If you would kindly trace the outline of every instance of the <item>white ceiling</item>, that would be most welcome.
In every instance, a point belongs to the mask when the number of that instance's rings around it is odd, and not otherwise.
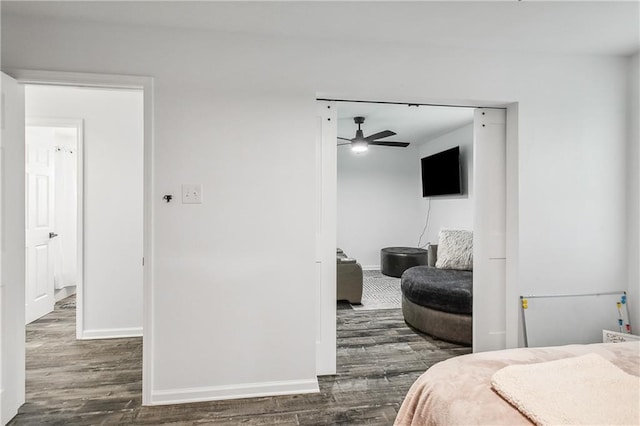
[[[397,135],[382,140],[409,142],[413,144],[420,144],[454,129],[461,127],[473,121],[473,108],[459,107],[425,106],[416,106],[353,102],[337,102],[338,126],[338,136],[349,138],[354,138],[357,127],[353,119],[357,116],[365,116],[365,121],[361,127],[365,136],[385,130],[396,131]]]
[[[390,1],[352,1],[348,2],[326,1],[249,2],[231,1],[144,1],[140,2],[128,1],[51,1],[39,2],[2,0],[2,14],[9,16],[19,14],[51,18],[63,18],[147,26],[157,26],[276,35],[303,38],[316,38],[370,42],[405,43],[457,48],[492,49],[561,53],[628,55],[640,50],[640,4],[638,0],[624,1],[545,1],[535,0],[515,1],[414,1],[410,2]]]

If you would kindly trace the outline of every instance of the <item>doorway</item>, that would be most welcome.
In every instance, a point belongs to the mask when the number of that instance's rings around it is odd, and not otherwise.
[[[83,213],[82,204],[83,162],[83,123],[81,119],[32,118],[26,117],[25,150],[26,190],[25,194],[26,254],[25,312],[27,324],[53,311],[55,302],[76,294],[77,286],[81,288],[83,241]]]
[[[28,238],[27,273],[27,317],[37,307],[47,304],[51,312],[56,288],[63,291],[76,284],[76,338],[83,339],[133,337],[142,335],[143,174],[143,96],[141,90],[29,84],[25,86],[27,197],[26,201]],[[74,152],[73,143],[63,139],[75,130],[76,137],[81,130],[81,152]]]
[[[514,126],[508,135],[506,128],[507,118],[517,125],[517,104],[503,105],[463,105],[452,101],[448,106],[464,106],[475,109],[474,118],[474,168],[475,184],[484,187],[493,183],[497,184],[493,191],[477,191],[484,199],[475,203],[474,228],[478,242],[474,246],[474,256],[482,255],[484,265],[476,269],[480,277],[474,286],[474,313],[473,342],[474,350],[481,351],[513,345],[513,336],[506,337],[505,323],[515,319],[515,325],[506,325],[510,332],[517,330],[517,317],[513,318],[515,309],[505,302],[512,300],[513,290],[505,282],[513,282],[515,263],[517,256],[517,220],[511,220],[517,217],[517,163],[516,136],[512,131],[518,127]],[[321,125],[318,140],[322,140],[316,151],[320,156],[317,167],[321,198],[318,223],[319,237],[317,262],[319,274],[319,320],[317,345],[318,351],[318,374],[331,374],[334,363],[331,353],[335,354],[335,335],[327,331],[335,322],[335,311],[329,305],[331,299],[335,300],[336,289],[335,270],[331,270],[336,244],[336,166],[337,110],[342,101],[369,103],[360,99],[355,101],[337,97],[323,97],[318,100],[318,115]],[[475,307],[476,293],[493,277],[497,282],[490,285],[491,294],[484,294],[479,300],[493,299],[498,305],[504,307],[504,311],[486,312],[488,308]],[[372,103],[400,104],[406,106],[431,105],[400,102],[384,102],[376,101]],[[494,210],[497,205],[502,205],[500,215],[489,215],[484,212]],[[508,140],[515,145],[508,150]],[[514,180],[507,186],[508,178]],[[496,306],[495,302],[486,306]]]
[[[104,338],[113,337],[114,332],[124,335],[130,333],[143,334],[143,404],[150,402],[151,351],[144,349],[152,346],[151,318],[152,288],[151,270],[153,259],[151,255],[151,188],[153,93],[153,79],[149,77],[93,74],[47,71],[13,70],[10,76],[2,74],[2,166],[3,182],[1,195],[4,208],[1,213],[2,227],[2,239],[5,244],[0,269],[2,276],[0,299],[2,305],[0,358],[2,362],[0,381],[3,391],[0,395],[0,420],[8,421],[24,401],[25,367],[25,251],[24,247],[25,213],[25,145],[24,141],[25,119],[25,86],[29,85],[105,89],[135,90],[139,92],[142,98],[140,126],[142,133],[142,156],[138,163],[142,165],[142,193],[135,196],[142,201],[143,208],[140,220],[142,224],[142,248],[138,254],[136,264],[141,265],[143,302],[141,309],[142,325],[134,328],[120,327],[93,336],[85,334],[88,338]],[[112,203],[108,211],[117,212],[117,204],[128,200],[120,194],[112,195],[93,191]],[[85,172],[85,194],[90,192],[91,179]],[[117,150],[107,151],[107,154],[123,155]],[[113,176],[117,176],[118,169],[111,169]],[[57,114],[44,114],[44,116],[60,116]],[[106,232],[118,232],[107,228]],[[105,165],[114,165],[107,161]]]
[[[381,263],[381,252],[386,250],[415,252],[415,265],[428,263],[427,249],[434,253],[441,229],[473,230],[474,196],[473,173],[473,130],[474,108],[358,102],[337,102],[338,130],[339,140],[337,152],[337,245],[357,261],[363,271],[361,304],[350,304],[355,311],[390,309],[400,310],[403,304],[400,276],[409,263],[394,271],[385,270]],[[460,334],[454,339],[466,346],[471,344],[471,316],[464,316]],[[425,312],[414,306],[413,317],[407,317],[409,324],[424,328],[433,323],[424,318]],[[357,140],[356,125],[364,131],[362,135],[366,140],[374,137],[363,152],[359,152],[349,138]],[[343,266],[338,264],[337,285],[338,295],[345,284]],[[442,162],[442,153],[453,149],[457,155],[447,157],[450,161]],[[425,158],[438,159],[425,169],[423,162]],[[432,172],[434,176],[424,181],[422,172]],[[471,286],[470,270],[468,281]]]

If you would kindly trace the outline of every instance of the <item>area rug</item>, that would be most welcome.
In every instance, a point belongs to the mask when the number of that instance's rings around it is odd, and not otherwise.
[[[379,271],[375,270],[365,270],[363,273],[363,293],[361,305],[351,305],[353,309],[358,310],[393,309],[401,308],[401,301],[400,278],[391,277],[384,275]]]

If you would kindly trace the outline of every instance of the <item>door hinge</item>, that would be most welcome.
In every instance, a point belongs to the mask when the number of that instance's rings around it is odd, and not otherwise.
[[[144,256],[142,259],[142,266],[144,266]]]

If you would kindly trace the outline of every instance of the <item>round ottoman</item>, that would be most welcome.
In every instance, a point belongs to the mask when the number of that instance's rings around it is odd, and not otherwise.
[[[404,247],[389,247],[381,249],[381,273],[385,275],[400,278],[406,269],[416,266],[428,264],[428,251],[420,248]]]
[[[443,340],[470,345],[472,341],[472,271],[468,271],[441,269],[427,266],[419,266],[407,270],[402,276],[401,284],[402,298],[402,309],[404,318],[407,323],[418,330]]]

